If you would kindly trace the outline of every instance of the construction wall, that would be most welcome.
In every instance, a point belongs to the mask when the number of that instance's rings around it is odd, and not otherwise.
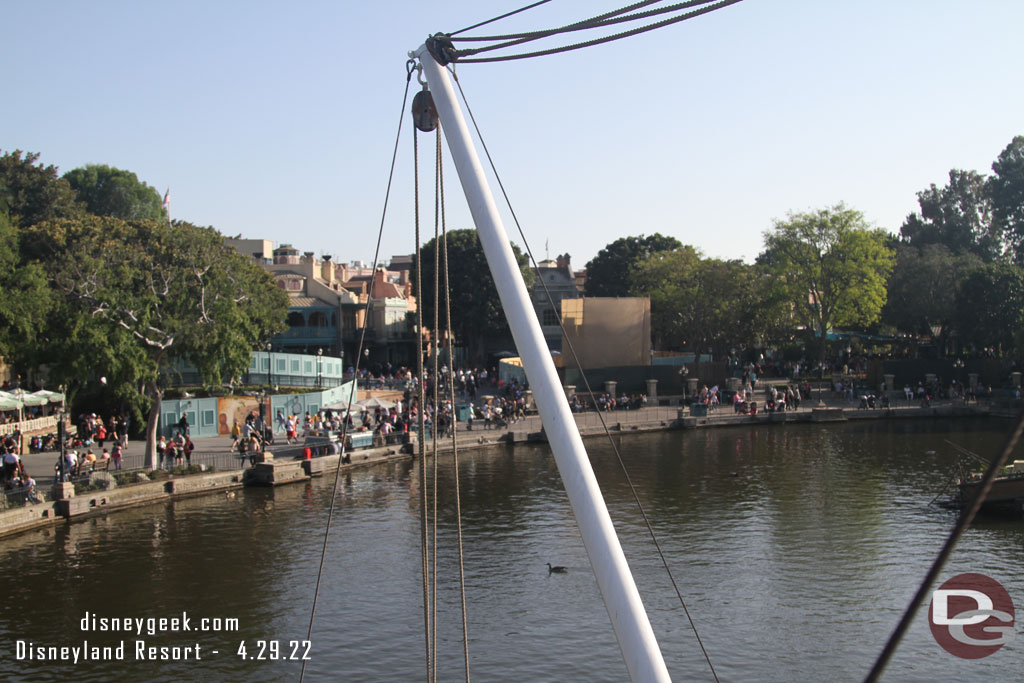
[[[562,314],[565,330],[563,338],[563,354],[569,355],[569,342],[574,347],[584,370],[617,366],[651,366],[651,335],[650,302],[649,298],[582,298],[562,300]],[[563,364],[569,366],[569,358],[563,358]]]

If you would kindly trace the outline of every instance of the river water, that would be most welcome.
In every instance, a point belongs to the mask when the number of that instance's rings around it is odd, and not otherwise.
[[[699,632],[722,681],[859,680],[867,672],[956,518],[929,502],[949,480],[957,458],[945,438],[988,456],[998,451],[1008,423],[994,420],[908,420],[712,429],[631,436],[616,441]],[[302,655],[309,619],[333,477],[310,484],[214,495],[136,509],[7,539],[0,543],[0,572],[7,586],[0,607],[0,679],[58,681],[298,680],[299,662],[270,658]],[[471,675],[478,680],[555,681],[622,681],[627,675],[552,458],[543,445],[462,453],[460,475]],[[424,654],[418,472],[410,461],[343,473],[327,553],[306,674],[308,680],[377,681],[423,680]],[[713,680],[607,441],[590,440],[588,451],[674,680]],[[938,648],[923,610],[887,670],[886,681],[1020,680],[1024,637],[984,660],[961,660]],[[464,676],[450,456],[440,474],[437,612],[439,681]],[[1002,582],[1020,609],[1024,598],[1024,524],[986,519],[968,532],[940,580],[968,571],[984,573]],[[59,662],[18,659],[18,640],[33,648],[125,645],[124,661]],[[102,618],[160,619],[188,614],[191,632],[112,633],[81,622],[87,613]],[[136,640],[150,647],[200,646],[200,661],[137,661]],[[202,619],[238,619],[238,630],[197,632]],[[567,574],[548,574],[546,562],[568,566]]]

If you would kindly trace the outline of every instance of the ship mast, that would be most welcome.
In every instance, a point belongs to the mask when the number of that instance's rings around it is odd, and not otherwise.
[[[670,681],[669,674],[620,544],[550,355],[528,293],[448,74],[424,45],[410,54],[421,64],[489,266],[541,417],[586,550],[632,681]]]

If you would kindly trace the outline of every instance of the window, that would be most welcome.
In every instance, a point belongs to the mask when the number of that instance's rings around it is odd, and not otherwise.
[[[211,410],[204,410],[202,413],[202,426],[212,426],[215,422],[215,411]]]
[[[313,327],[328,327],[328,322],[325,313],[316,310],[315,312],[311,313],[309,317],[308,326]]]
[[[300,367],[300,361],[296,359],[291,361],[291,373],[295,374],[299,373]]]
[[[307,325],[303,316],[300,312],[293,311],[288,314],[287,324],[291,327],[303,327]]]
[[[312,361],[305,361],[304,364],[304,373],[307,374],[311,374],[313,370],[312,363]]]
[[[548,308],[543,311],[542,318],[542,326],[558,326],[559,322],[558,317],[553,309]]]

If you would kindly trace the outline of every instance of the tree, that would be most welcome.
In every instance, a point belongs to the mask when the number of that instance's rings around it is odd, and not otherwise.
[[[447,275],[453,333],[456,339],[467,343],[471,358],[481,361],[484,353],[484,340],[489,336],[507,336],[509,332],[506,318],[484,253],[474,229],[447,231]],[[418,277],[415,263],[411,274],[415,288],[420,281],[424,292],[415,291],[422,314],[424,327],[431,330],[434,326],[435,304],[435,273],[441,272],[438,281],[438,290],[441,294],[442,307],[439,311],[439,327],[446,329],[445,310],[443,306],[445,286],[444,250],[437,250],[437,241],[432,239],[421,247],[422,274]],[[512,243],[512,249],[528,288],[532,285],[535,275],[528,265],[528,257],[520,252],[516,245]],[[435,258],[440,268],[439,272],[435,267]]]
[[[909,214],[900,230],[902,240],[906,243],[919,248],[935,244],[943,245],[955,254],[973,253],[986,262],[993,262],[1001,257],[1003,250],[1003,241],[992,220],[992,205],[989,195],[989,178],[976,172],[953,169],[949,173],[949,183],[941,189],[934,184],[917,194],[921,212]]]
[[[983,265],[982,259],[972,253],[955,254],[943,244],[929,244],[919,249],[908,245],[900,245],[897,250],[896,264],[889,280],[887,301],[883,313],[883,319],[888,323],[906,332],[917,334],[931,334],[931,325],[938,324],[947,329],[952,326],[956,311],[956,298],[959,287],[968,274]]]
[[[992,347],[1002,351],[1012,348],[1024,325],[1024,268],[1009,264],[989,264],[972,272],[965,278],[956,295],[956,308],[955,325],[964,343],[980,347]]]
[[[826,353],[826,334],[832,326],[869,325],[876,321],[886,300],[886,280],[892,268],[893,253],[886,243],[887,235],[883,231],[871,229],[860,212],[840,205],[807,213],[789,214],[786,221],[776,221],[772,229],[764,234],[766,249],[757,259],[775,275],[775,285],[790,304],[795,318],[819,339],[819,359],[823,366]]]
[[[24,362],[26,357],[37,344],[39,331],[52,303],[49,289],[41,268],[34,263],[23,263],[19,256],[19,232],[5,213],[0,212],[0,355],[19,363]]]
[[[699,266],[701,255],[694,247],[686,245],[670,251],[657,251],[640,260],[634,268],[630,296],[649,297],[651,304],[651,331],[657,348],[676,346],[691,340],[698,341],[693,332],[693,317],[690,308],[694,294],[694,272]]]
[[[1024,268],[1008,264],[991,264],[974,271],[967,276],[957,292],[955,324],[964,342],[980,347],[994,347],[1007,351],[1021,330],[1024,310]]]
[[[267,272],[226,246],[219,232],[178,221],[172,226],[161,220],[126,221],[108,217],[84,216],[77,219],[59,219],[35,225],[29,236],[52,250],[45,264],[49,280],[62,298],[61,305],[52,315],[44,351],[55,361],[50,373],[73,382],[102,368],[118,396],[137,408],[148,407],[146,467],[155,466],[155,437],[163,389],[157,379],[176,357],[190,361],[210,384],[241,373],[249,363],[249,353],[284,326],[288,300]]]
[[[64,178],[90,213],[97,216],[113,217],[128,220],[145,219],[168,220],[158,191],[145,183],[138,180],[135,173],[103,165],[87,165],[65,173]]]
[[[994,224],[1011,246],[1014,262],[1024,266],[1024,136],[1016,136],[1002,152],[992,166],[994,174],[990,183]]]
[[[37,164],[40,155],[36,153],[23,153],[19,150],[0,155],[0,213],[7,214],[15,227],[28,227],[44,220],[72,216],[80,211],[75,202],[74,194],[67,182],[60,178],[56,167]]]
[[[694,247],[685,246],[672,251],[656,252],[639,262],[634,272],[634,295],[651,298],[652,331],[660,347],[685,344],[698,351],[710,350],[717,355],[723,355],[734,347],[747,347],[757,338],[774,337],[779,308],[768,299],[769,289],[765,287],[763,270],[736,260],[704,259]]]
[[[675,238],[656,233],[649,236],[641,236],[619,238],[602,249],[586,266],[586,281],[585,288],[586,296],[595,297],[619,297],[630,296],[633,282],[634,269],[639,262],[653,253],[678,249],[684,245]]]

